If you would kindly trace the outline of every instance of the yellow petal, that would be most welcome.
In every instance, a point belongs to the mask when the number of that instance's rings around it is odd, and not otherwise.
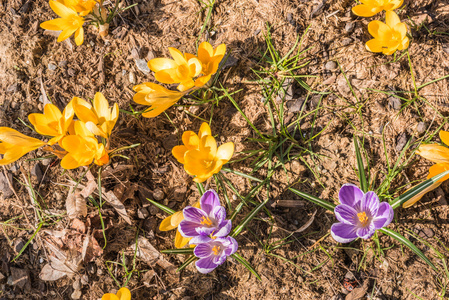
[[[207,63],[214,54],[214,52],[213,48],[211,44],[207,42],[203,42],[199,45],[198,50],[198,59],[203,63]]]
[[[411,206],[421,199],[426,193],[435,189],[442,183],[440,182],[436,182],[430,186],[420,193],[407,201],[404,203],[403,204],[403,208],[407,208]]]
[[[394,28],[396,25],[400,23],[400,19],[398,15],[393,11],[387,11],[386,14],[386,23],[390,28]]]
[[[199,150],[202,152],[206,152],[210,155],[214,157],[216,156],[217,150],[217,146],[216,141],[214,137],[210,135],[206,136],[204,136],[200,141]]]
[[[109,106],[107,101],[102,93],[98,92],[97,92],[94,97],[94,100],[93,105],[96,113],[99,118],[103,117],[104,118],[109,118]]]
[[[148,62],[148,66],[153,72],[157,72],[168,69],[173,69],[177,67],[177,65],[175,61],[170,59],[164,58],[156,58],[149,61]]]
[[[187,62],[183,54],[177,49],[172,47],[168,47],[169,51],[174,60],[177,65],[183,65],[187,63]]]
[[[203,76],[199,77],[195,80],[194,85],[197,87],[201,87],[205,85],[210,79],[212,75],[206,75],[208,76]]]
[[[174,243],[176,248],[182,248],[187,245],[191,238],[187,238],[182,236],[178,230],[177,230],[175,238],[175,243]]]
[[[156,80],[162,83],[167,84],[171,84],[176,83],[178,82],[177,78],[176,69],[165,69],[167,70],[162,70],[157,72],[156,71],[154,75]]]
[[[40,27],[47,30],[58,31],[63,31],[61,30],[65,27],[66,21],[60,18],[58,18],[56,19],[50,20],[42,23],[41,22]]]
[[[198,138],[200,139],[205,136],[208,135],[212,135],[211,132],[211,130],[209,124],[205,122],[204,121],[201,125],[201,126],[198,133]]]
[[[232,142],[228,142],[218,147],[216,157],[219,159],[224,161],[224,163],[228,162],[231,159],[234,152],[234,143]]]
[[[75,42],[77,46],[78,44],[78,46],[83,44],[84,40],[84,31],[83,27],[80,27],[76,30],[75,35]]]
[[[84,122],[80,121],[76,121],[75,120],[74,125],[75,134],[80,136],[83,137],[93,137],[94,135],[89,129]]]
[[[67,170],[77,168],[83,165],[81,164],[76,156],[70,153],[69,153],[65,155],[61,161],[61,167]]]
[[[124,287],[120,289],[117,293],[117,297],[121,300],[131,300],[131,294],[129,290],[130,289],[128,289]]]
[[[391,1],[393,5],[394,6],[390,9],[393,10],[394,10],[398,8],[403,5],[404,0],[395,0]]]
[[[192,206],[197,208],[201,208],[201,204],[200,201],[196,201],[198,202],[195,202]]]
[[[182,210],[177,212],[172,215],[171,221],[171,225],[177,227],[184,218]]]
[[[167,217],[160,223],[159,230],[162,231],[168,231],[176,228],[178,226],[172,226],[171,221],[172,215],[171,215]]]
[[[85,125],[86,128],[93,134],[97,136],[102,136],[100,137],[108,138],[108,134],[100,128],[95,124],[92,122],[86,122]]]
[[[402,38],[406,36],[407,32],[407,28],[405,23],[398,23],[400,24],[396,24],[393,29],[396,33],[397,34],[401,36]]]
[[[184,92],[195,86],[193,79],[189,79],[179,84],[177,88],[180,92]]]
[[[449,163],[439,163],[434,165],[429,168],[429,173],[427,177],[427,179],[429,179],[448,170],[449,170]],[[445,181],[445,180],[449,179],[449,175],[446,175],[446,176],[439,180],[440,183]]]
[[[404,50],[408,48],[409,46],[409,38],[407,37],[405,37],[402,41],[400,46],[399,46],[398,50]]]
[[[3,142],[13,145],[24,147],[37,148],[46,144],[46,143],[34,138],[30,137],[27,136],[11,128],[5,127],[0,127],[0,141]]]
[[[49,122],[53,122],[58,121],[62,118],[62,114],[60,110],[54,105],[50,103],[47,103],[44,108],[44,114],[48,121]]]
[[[375,52],[381,52],[383,51],[382,42],[377,39],[370,39],[366,44],[366,48],[368,51]]]
[[[352,10],[353,13],[358,16],[365,17],[369,17],[373,16],[379,12],[382,11],[382,8],[378,7],[371,7],[367,5],[365,5],[361,4],[363,5],[358,5],[353,7]]]
[[[91,109],[86,106],[82,105],[76,105],[75,107],[75,111],[77,116],[81,121],[86,122],[92,122],[96,124],[98,124],[98,119],[96,115]]]
[[[68,18],[72,16],[73,15],[77,15],[76,11],[56,1],[54,1],[50,0],[49,4],[51,8],[56,14],[62,18]]]
[[[416,153],[423,157],[424,158],[429,160],[435,163],[449,163],[449,149],[443,146],[442,146],[435,144],[430,144],[426,145],[421,145]]]
[[[108,294],[104,294],[101,299],[102,300],[119,300],[121,299],[117,297],[117,295],[110,293],[106,293]]]
[[[182,136],[182,140],[184,145],[189,149],[198,149],[200,140],[197,134],[196,134],[192,131],[185,131]]]
[[[173,147],[172,152],[173,156],[176,158],[179,163],[184,164],[184,157],[185,153],[189,150],[186,146],[182,145],[181,146],[177,146]]]
[[[226,46],[225,44],[221,44],[215,49],[214,54],[214,56],[224,56],[226,52]]]
[[[197,58],[193,58],[188,61],[188,65],[190,72],[190,77],[196,77],[201,73],[202,69],[202,63]]]
[[[61,42],[65,40],[71,36],[77,29],[78,28],[74,28],[70,27],[70,28],[63,29],[63,30],[59,36],[58,37],[57,42]]]
[[[368,24],[368,30],[371,35],[375,38],[379,38],[380,33],[390,30],[390,28],[384,23],[380,21],[376,20],[372,21]]]
[[[439,135],[439,136],[441,140],[444,144],[449,145],[449,132],[442,130],[440,130]]]

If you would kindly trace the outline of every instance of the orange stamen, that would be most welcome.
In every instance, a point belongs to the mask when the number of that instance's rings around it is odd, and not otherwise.
[[[358,213],[357,215],[361,224],[363,225],[361,226],[366,226],[369,220],[365,212],[360,212],[362,213]]]
[[[219,250],[220,252],[220,247],[214,246],[212,249],[212,250],[214,253],[214,255],[218,255]]]
[[[204,225],[210,226],[212,225],[212,221],[208,218],[210,217],[206,217],[202,216],[202,219],[201,224]]]

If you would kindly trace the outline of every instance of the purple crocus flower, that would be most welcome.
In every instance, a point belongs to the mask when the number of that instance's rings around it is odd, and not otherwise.
[[[363,239],[368,239],[372,237],[375,231],[390,224],[393,218],[394,214],[393,208],[386,202],[380,203],[379,199],[375,192],[370,191],[365,194],[356,186],[352,184],[344,184],[339,192],[339,200],[341,204],[336,206],[334,210],[337,219],[340,223],[334,223],[331,228],[332,237],[338,242],[343,243],[348,243],[359,237]]]
[[[238,245],[235,239],[231,237],[227,237],[221,238],[212,239],[207,243],[202,243],[195,246],[194,252],[195,256],[200,259],[195,263],[196,267],[199,272],[204,274],[208,273],[212,271],[217,267],[225,262],[227,257],[231,255],[237,251]]]
[[[189,206],[183,209],[184,220],[179,224],[178,229],[181,235],[188,238],[192,238],[189,243],[194,244],[207,243],[212,239],[226,237],[229,233],[232,227],[232,223],[231,220],[226,220],[226,213],[225,208],[220,205],[220,201],[217,193],[213,190],[208,190],[203,195],[200,200],[201,209]]]

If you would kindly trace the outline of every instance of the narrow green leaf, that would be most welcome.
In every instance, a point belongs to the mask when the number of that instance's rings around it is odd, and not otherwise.
[[[167,213],[171,215],[175,213],[176,211],[173,210],[164,205],[157,202],[153,200],[147,198],[148,201],[160,209]]]
[[[401,205],[415,196],[422,192],[436,182],[444,177],[449,174],[449,170],[439,174],[417,185],[403,194],[394,199],[390,204],[393,208],[394,209],[395,209]]]
[[[180,272],[181,271],[198,258],[193,255],[185,261],[177,270],[177,272]]]
[[[163,250],[159,251],[162,253],[169,254],[193,254],[193,252],[194,248],[183,248],[181,249],[171,249]]]
[[[415,245],[406,238],[400,234],[394,231],[387,228],[382,228],[378,230],[389,236],[395,239],[412,250],[412,251],[422,259],[431,267],[436,271],[437,271],[436,267],[433,264]]]
[[[230,256],[233,257],[235,259],[245,267],[254,275],[255,275],[257,279],[261,281],[261,279],[259,275],[255,269],[250,265],[248,261],[247,261],[241,256],[237,253],[235,253]]]
[[[263,202],[261,203],[256,207],[243,219],[239,225],[235,227],[234,231],[232,232],[231,236],[234,237],[238,236],[241,232],[246,226],[257,214],[265,205],[268,202],[269,198],[268,198]]]
[[[250,175],[248,175],[244,173],[230,169],[226,167],[222,167],[222,171],[228,172],[241,176],[250,180],[252,180],[258,182],[262,182],[263,180]],[[258,149],[257,151],[259,151]]]
[[[202,183],[196,183],[196,185],[200,194],[201,197],[205,192],[205,191],[204,187]]]
[[[357,136],[354,136],[354,142],[358,169],[360,184],[361,189],[365,194],[368,190],[368,187],[366,175],[365,173],[363,161],[359,146],[359,140]]]
[[[297,195],[311,202],[324,208],[333,212],[336,205],[327,201],[321,199],[316,197],[300,191],[293,188],[290,188],[288,189]]]

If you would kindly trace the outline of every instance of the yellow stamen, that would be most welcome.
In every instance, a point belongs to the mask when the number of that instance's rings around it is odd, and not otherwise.
[[[365,212],[360,212],[362,213],[358,213],[357,215],[361,224],[363,225],[361,226],[366,226],[368,222],[369,219],[368,218]]]
[[[204,225],[210,226],[212,225],[212,221],[208,218],[210,217],[206,217],[202,216],[202,219],[201,224]]]
[[[210,235],[211,239],[215,240],[217,238],[215,235],[214,237],[215,229]]]
[[[212,249],[212,250],[214,253],[214,255],[218,255],[219,250],[220,252],[220,247],[214,246]]]

